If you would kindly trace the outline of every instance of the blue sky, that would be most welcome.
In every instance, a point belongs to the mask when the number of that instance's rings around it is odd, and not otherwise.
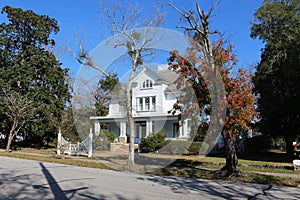
[[[29,9],[39,14],[46,14],[58,21],[60,28],[60,32],[54,37],[58,45],[57,53],[64,67],[70,68],[73,75],[79,70],[80,66],[71,55],[63,54],[63,47],[68,43],[72,46],[74,33],[78,33],[79,37],[84,39],[86,48],[91,51],[109,35],[104,34],[106,29],[100,22],[100,7],[101,1],[97,0],[0,0],[0,7],[7,5],[24,9],[25,10]],[[211,29],[217,29],[221,32],[225,33],[225,37],[234,45],[234,50],[239,60],[238,67],[248,67],[258,62],[260,58],[260,49],[264,46],[258,41],[250,38],[250,21],[253,20],[253,14],[261,5],[264,0],[222,0],[215,12],[215,16],[211,20]],[[166,23],[163,27],[181,31],[175,27],[178,22],[179,16],[175,11],[166,5],[164,9],[166,13]],[[173,2],[178,8],[187,10],[194,9],[196,0],[173,0]],[[144,10],[158,0],[134,0],[130,2],[136,2]],[[208,10],[215,1],[203,0],[198,1],[203,10]],[[2,23],[6,17],[2,14],[0,20]],[[163,3],[168,4],[169,0],[159,0]]]

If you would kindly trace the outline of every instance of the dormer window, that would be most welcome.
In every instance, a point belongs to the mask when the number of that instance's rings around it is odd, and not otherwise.
[[[153,84],[151,80],[147,79],[149,80],[145,80],[142,85],[143,90],[144,89],[148,88],[152,88]]]

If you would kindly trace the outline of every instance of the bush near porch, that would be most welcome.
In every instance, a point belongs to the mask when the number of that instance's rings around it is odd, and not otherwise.
[[[110,143],[114,142],[116,138],[116,135],[114,133],[110,132],[107,130],[100,130],[102,131],[98,134],[100,135],[95,135],[93,139],[93,149],[96,150],[109,150],[110,146]]]
[[[164,146],[167,145],[168,141],[166,140],[165,140],[167,135],[165,131],[164,130],[160,130],[160,131],[153,135],[149,136],[146,138],[142,138],[141,142],[139,145],[139,149],[141,153],[145,153],[154,152],[160,149]]]
[[[148,138],[142,138],[141,142],[139,145],[139,149],[141,153],[158,152],[156,153],[167,154],[177,154],[194,155],[198,155],[200,150],[203,143],[201,142],[181,141],[170,140],[166,140],[166,136],[167,136],[166,132],[163,130],[155,134],[147,137]]]

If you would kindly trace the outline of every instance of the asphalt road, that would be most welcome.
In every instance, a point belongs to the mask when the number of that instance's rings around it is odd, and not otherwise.
[[[4,157],[0,157],[0,199],[39,199],[37,200],[52,199],[62,200],[69,199],[112,199],[125,200],[129,199],[138,200],[147,200],[170,199],[174,200],[185,199],[189,200],[196,199],[293,199],[300,199],[300,188],[282,187],[271,187],[266,185],[234,183],[228,182],[168,177],[162,177],[151,175],[144,175],[125,172],[119,172],[107,170],[95,169],[58,164],[26,160]]]

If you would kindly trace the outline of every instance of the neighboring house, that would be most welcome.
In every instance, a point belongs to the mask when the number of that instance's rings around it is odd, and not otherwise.
[[[132,110],[135,127],[135,142],[138,143],[140,139],[146,137],[163,129],[166,131],[168,139],[187,139],[189,134],[188,119],[181,123],[178,119],[179,110],[178,110],[173,113],[168,114],[168,111],[172,109],[174,104],[178,101],[179,97],[185,94],[181,91],[176,89],[174,82],[178,78],[178,74],[166,68],[168,67],[164,65],[159,65],[157,71],[145,67],[140,73],[135,76],[132,89]],[[109,124],[109,131],[110,131],[116,134],[120,143],[126,143],[129,135],[128,127],[128,123],[126,115],[126,99],[124,87],[123,86],[123,91],[120,91],[116,94],[110,97],[109,113],[107,116],[95,117],[90,118],[95,121],[95,132],[96,134],[100,132],[100,123],[105,123]]]

